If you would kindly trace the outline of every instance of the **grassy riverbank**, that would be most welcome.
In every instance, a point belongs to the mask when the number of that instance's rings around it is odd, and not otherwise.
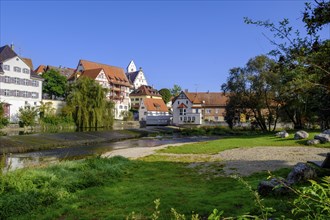
[[[238,181],[229,177],[212,177],[206,174],[199,174],[194,168],[188,168],[186,163],[132,161],[119,157],[109,159],[96,158],[80,161],[64,162],[58,165],[52,166],[46,168],[19,170],[1,176],[0,219],[124,219],[128,215],[133,212],[142,219],[148,219],[153,211],[154,207],[153,201],[158,198],[161,200],[160,212],[161,219],[170,219],[170,208],[175,208],[179,212],[189,216],[193,211],[205,217],[209,215],[214,208],[225,211],[225,216],[233,216],[248,213],[260,214],[260,210],[253,201],[254,197],[244,185]],[[264,203],[274,206],[279,212],[288,214],[291,206],[287,204],[289,197],[279,198],[266,198]],[[267,173],[260,173],[244,179],[255,188],[259,180],[267,177]],[[286,175],[288,171],[283,170],[277,174]]]

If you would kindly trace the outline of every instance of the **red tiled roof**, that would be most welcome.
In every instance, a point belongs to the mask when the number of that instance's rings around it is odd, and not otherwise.
[[[131,96],[142,96],[146,95],[155,96],[161,97],[161,96],[157,90],[150,86],[144,85],[141,86],[137,89],[133,91],[130,95]]]
[[[225,93],[219,92],[199,92],[195,93],[183,92],[187,97],[193,104],[199,104],[205,107],[206,106],[211,106],[209,107],[216,106],[226,106],[228,98],[229,97],[223,94]],[[173,99],[174,102],[176,100],[178,96]]]
[[[168,109],[165,104],[163,100],[161,99],[154,99],[150,98],[147,98],[143,99],[143,102],[146,107],[147,110],[150,111],[167,112],[168,112]]]
[[[104,64],[97,63],[85,60],[80,60],[78,65],[82,65],[84,69],[85,70],[98,69],[102,68],[109,79],[111,83],[118,84],[127,86],[131,86],[125,74],[124,69],[117,67]]]
[[[36,70],[35,68],[35,73],[40,74],[38,73],[43,73],[45,71],[46,67],[47,66],[41,65],[40,64],[37,68]]]
[[[79,76],[83,76],[88,77],[93,79],[97,79],[96,78],[100,73],[103,69],[101,68],[97,68],[99,69],[91,69],[83,71],[81,75]]]
[[[30,68],[32,72],[34,70],[33,65],[33,63],[31,59],[29,58],[21,58]]]

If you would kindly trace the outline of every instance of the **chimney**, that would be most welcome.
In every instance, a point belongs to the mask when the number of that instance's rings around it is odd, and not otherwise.
[[[185,93],[188,93],[188,89],[185,89]]]
[[[14,45],[15,44],[11,43],[10,47],[14,52]]]

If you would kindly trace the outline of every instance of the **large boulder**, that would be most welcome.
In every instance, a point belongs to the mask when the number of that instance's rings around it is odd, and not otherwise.
[[[288,187],[286,187],[290,185],[285,179],[281,178],[272,178],[271,180],[267,181],[261,181],[259,184],[257,189],[259,194],[263,196],[272,195],[284,195],[289,193],[290,191]]]
[[[309,140],[305,143],[307,143],[307,145],[313,145],[320,144],[320,140],[316,139],[311,139],[313,140]]]
[[[294,136],[294,139],[297,139],[295,140],[300,139],[305,139],[309,137],[309,135],[306,131],[300,130],[302,131],[297,131]]]
[[[289,134],[284,130],[284,131],[278,132],[274,135],[277,137],[285,138],[289,136]]]
[[[293,169],[288,175],[287,179],[286,179],[288,183],[293,184],[303,181],[310,180],[308,179],[313,179],[317,176],[316,171],[305,163],[299,163],[295,165]]]
[[[314,136],[314,140],[315,139],[321,140],[319,141],[322,143],[330,142],[330,134],[321,133],[319,134]]]

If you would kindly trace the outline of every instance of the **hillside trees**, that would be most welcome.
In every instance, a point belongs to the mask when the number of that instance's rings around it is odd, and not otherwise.
[[[114,104],[106,99],[106,90],[100,86],[97,82],[89,78],[84,77],[80,77],[72,86],[69,94],[67,98],[67,106],[63,109],[63,113],[68,116],[72,116],[78,128],[103,127],[111,127],[113,123],[113,112]]]
[[[170,90],[166,88],[161,89],[159,90],[159,94],[161,95],[163,100],[164,100],[165,103],[168,103],[171,99],[171,97],[172,95]]]
[[[64,98],[67,90],[67,80],[65,76],[61,75],[58,71],[51,69],[41,75],[44,79],[43,86],[43,93],[48,94],[48,95],[51,99]]]
[[[318,122],[322,128],[330,128],[330,39],[322,40],[317,32],[330,23],[330,11],[329,2],[322,1],[315,4],[317,5],[306,4],[302,19],[305,24],[307,34],[303,37],[300,32],[292,27],[288,19],[284,19],[277,24],[267,21],[254,21],[248,18],[244,18],[247,24],[251,24],[268,29],[274,36],[269,39],[274,48],[269,54],[277,61],[270,72],[272,81],[267,81],[269,87],[268,91],[272,91],[272,103],[278,105],[277,116],[284,120],[288,119],[293,123],[295,128],[299,129]],[[229,105],[233,108],[250,108],[252,104],[247,105],[246,102],[236,100],[236,105]],[[261,95],[259,100],[255,105],[265,99]],[[273,120],[275,123],[275,118],[271,118],[270,114],[266,120]],[[227,84],[224,88],[227,88],[231,78],[229,77]],[[263,125],[258,122],[259,126],[264,130]],[[248,79],[249,85],[255,84]],[[257,84],[262,83],[261,79]],[[252,85],[249,89],[255,88]],[[247,69],[243,68],[245,73]],[[255,90],[253,94],[257,93]]]

